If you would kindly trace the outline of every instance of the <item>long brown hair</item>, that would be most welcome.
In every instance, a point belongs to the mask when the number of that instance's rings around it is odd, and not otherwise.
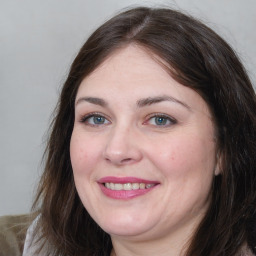
[[[218,153],[221,160],[221,174],[214,179],[212,186],[212,196],[209,209],[193,236],[186,255],[193,256],[232,256],[239,252],[244,244],[248,245],[255,253],[256,203],[256,96],[250,81],[242,65],[229,45],[213,31],[192,17],[170,9],[155,9],[143,7],[139,7],[120,13],[108,21],[95,31],[83,46],[72,64],[68,77],[63,87],[52,124],[46,152],[46,163],[33,208],[39,210],[40,216],[37,227],[41,235],[40,241],[47,246],[52,255],[74,256],[87,255],[109,255],[112,247],[110,236],[101,229],[89,215],[79,199],[74,183],[70,157],[69,147],[74,121],[74,102],[78,88],[82,80],[102,63],[113,51],[130,43],[134,43],[155,54],[168,64],[166,68],[172,77],[183,85],[191,88],[199,93],[207,103],[212,112],[216,124],[218,148]]]

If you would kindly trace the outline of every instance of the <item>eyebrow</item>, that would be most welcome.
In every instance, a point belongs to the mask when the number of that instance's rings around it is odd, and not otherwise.
[[[94,97],[83,97],[79,98],[76,102],[76,106],[77,105],[81,102],[85,101],[90,103],[104,107],[106,107],[108,105],[106,101],[100,98]]]
[[[143,107],[158,103],[162,102],[167,101],[179,104],[189,110],[191,110],[191,108],[185,103],[173,97],[165,95],[162,96],[150,97],[149,97],[141,99],[137,101],[137,106],[139,107]],[[108,106],[108,104],[104,99],[95,97],[81,97],[76,101],[76,105],[84,101],[97,105],[104,107]]]
[[[188,109],[189,110],[191,110],[191,108],[185,103],[173,97],[165,95],[161,96],[153,97],[150,97],[138,100],[137,103],[138,106],[141,107],[147,106],[158,103],[165,101],[168,101],[179,104],[184,107]]]

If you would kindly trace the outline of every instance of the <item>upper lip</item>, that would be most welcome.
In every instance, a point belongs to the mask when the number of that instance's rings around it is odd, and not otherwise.
[[[99,183],[117,183],[121,184],[130,183],[137,183],[154,184],[159,184],[159,182],[158,181],[150,180],[143,179],[135,177],[119,177],[111,176],[107,176],[98,180]]]

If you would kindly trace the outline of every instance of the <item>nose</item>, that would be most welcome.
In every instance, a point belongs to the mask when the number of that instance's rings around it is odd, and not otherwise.
[[[106,145],[104,151],[104,156],[105,160],[115,165],[121,165],[132,164],[138,162],[142,159],[142,153],[139,146],[139,136],[134,132],[131,129],[127,128],[115,127],[110,133],[107,139]]]

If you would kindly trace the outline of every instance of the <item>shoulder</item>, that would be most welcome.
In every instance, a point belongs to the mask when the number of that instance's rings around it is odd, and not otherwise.
[[[40,221],[41,215],[38,215],[33,221],[29,227],[27,231],[25,240],[23,252],[22,256],[32,256],[36,255],[38,256],[47,255],[51,256],[48,252],[47,247],[46,245],[41,243],[41,238],[40,229],[39,224],[40,226]]]
[[[243,246],[241,250],[237,256],[256,256],[246,244],[245,246]]]
[[[26,214],[22,215],[9,215],[0,217],[0,244],[1,252],[0,254],[3,253],[3,255],[21,255],[23,250],[24,242],[26,235],[27,230],[32,221],[31,216],[30,214]]]
[[[37,255],[35,253],[38,248],[36,248],[35,238],[34,234],[36,233],[34,232],[37,225],[37,223],[40,217],[40,215],[36,217],[29,227],[27,231],[24,245],[23,256]]]

